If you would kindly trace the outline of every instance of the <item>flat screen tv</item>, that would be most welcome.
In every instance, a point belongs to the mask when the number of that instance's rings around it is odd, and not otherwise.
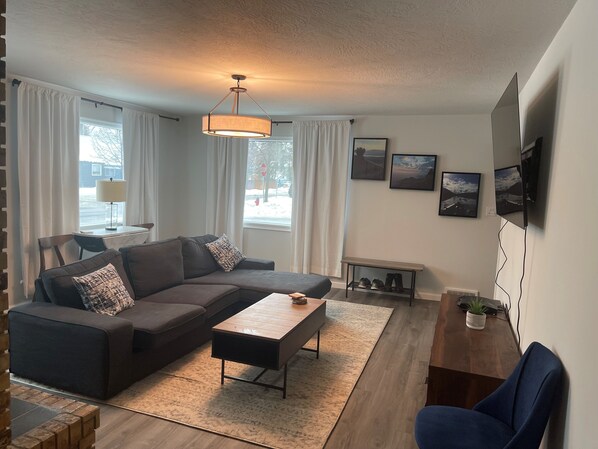
[[[541,142],[541,138],[529,145],[522,151],[520,127],[518,84],[517,74],[515,74],[491,114],[494,166],[496,213],[502,217],[520,227],[525,228],[528,223],[528,204],[536,200],[536,192]]]

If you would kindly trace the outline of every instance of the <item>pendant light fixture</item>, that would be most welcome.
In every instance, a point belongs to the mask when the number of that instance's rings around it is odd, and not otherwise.
[[[270,117],[258,103],[247,93],[247,89],[240,87],[240,81],[247,79],[244,75],[238,75],[234,74],[231,78],[237,81],[237,86],[231,87],[229,93],[206,115],[202,119],[202,129],[203,133],[214,136],[247,138],[254,137],[271,137],[272,122]],[[239,114],[240,94],[246,94],[265,114],[267,118]],[[232,94],[234,94],[231,114],[215,114],[214,111]]]

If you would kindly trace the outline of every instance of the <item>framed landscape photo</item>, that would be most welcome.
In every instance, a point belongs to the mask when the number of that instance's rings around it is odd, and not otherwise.
[[[393,154],[391,167],[390,184],[390,189],[405,189],[434,191],[435,178],[437,155],[431,155]]]
[[[352,161],[351,179],[378,180],[385,180],[385,175],[387,144],[388,138],[354,138],[353,144]]]
[[[439,215],[444,216],[453,216],[460,217],[477,218],[480,185],[481,173],[449,172],[442,172],[442,178],[439,211]]]

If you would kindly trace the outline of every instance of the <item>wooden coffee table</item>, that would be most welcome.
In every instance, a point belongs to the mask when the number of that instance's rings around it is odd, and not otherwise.
[[[290,358],[301,349],[317,353],[315,358],[319,358],[320,330],[326,319],[326,302],[323,300],[308,298],[306,305],[294,305],[288,295],[274,293],[270,295],[230,318],[213,327],[212,350],[212,357],[221,359],[221,385],[225,378],[279,390],[283,392],[283,398],[286,398],[287,386],[287,364]],[[227,360],[264,368],[262,372],[252,379],[247,379],[225,375],[225,364]],[[279,370],[284,367],[283,387],[258,381],[267,370]],[[317,346],[315,350],[302,347],[317,333]]]

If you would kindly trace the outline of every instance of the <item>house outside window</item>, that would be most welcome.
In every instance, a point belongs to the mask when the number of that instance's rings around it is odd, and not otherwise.
[[[100,164],[96,164],[92,163],[91,166],[91,175],[95,177],[103,176],[102,175],[102,165]]]
[[[291,138],[271,138],[269,139],[250,139],[249,143],[244,212],[244,226],[249,227],[263,227],[290,228],[292,207],[293,142]]]
[[[96,181],[103,179],[124,179],[122,139],[122,128],[120,123],[108,123],[84,119],[80,120],[79,191],[80,229],[87,229],[100,228],[105,226],[108,206],[104,203],[96,202]],[[124,207],[119,203],[119,213],[118,222],[123,223]]]

